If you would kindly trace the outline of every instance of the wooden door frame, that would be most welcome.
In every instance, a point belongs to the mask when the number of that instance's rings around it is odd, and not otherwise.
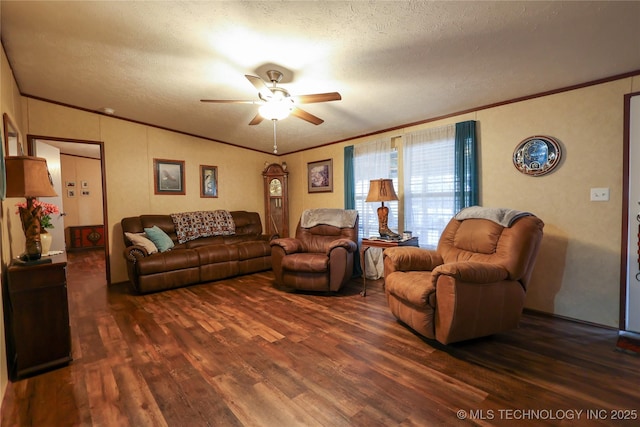
[[[622,227],[621,250],[620,281],[620,297],[619,320],[619,330],[626,331],[627,282],[628,266],[628,259],[629,255],[628,251],[629,235],[629,206],[630,202],[629,197],[630,149],[631,103],[631,99],[636,96],[640,96],[640,92],[633,92],[624,96],[623,154],[623,177],[622,188],[623,192],[622,203]]]
[[[111,282],[109,248],[109,240],[107,198],[106,171],[104,148],[104,141],[84,140],[69,138],[53,137],[41,135],[37,135],[27,134],[27,147],[29,155],[34,155],[35,140],[54,141],[98,145],[100,149],[101,179],[102,189],[102,202],[104,229],[104,244],[105,266],[105,276],[107,285],[111,284]]]

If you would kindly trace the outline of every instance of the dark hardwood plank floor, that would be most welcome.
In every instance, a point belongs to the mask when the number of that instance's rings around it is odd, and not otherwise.
[[[356,280],[335,296],[289,293],[272,287],[273,274],[268,272],[144,296],[132,295],[126,285],[105,286],[103,258],[94,252],[70,254],[68,281],[74,361],[69,366],[9,384],[1,410],[1,426],[421,426],[444,425],[638,425],[640,421],[640,357],[616,350],[617,331],[526,313],[519,329],[487,338],[444,347],[416,336],[394,319],[387,308],[381,281],[369,282],[367,298],[359,295],[361,282]]]

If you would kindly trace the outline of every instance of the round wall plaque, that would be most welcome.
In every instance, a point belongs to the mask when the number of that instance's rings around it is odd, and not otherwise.
[[[552,137],[546,136],[532,136],[519,143],[513,154],[513,162],[515,167],[523,174],[533,176],[540,176],[549,173],[557,167],[560,162],[561,156],[561,150],[560,145],[557,140]]]

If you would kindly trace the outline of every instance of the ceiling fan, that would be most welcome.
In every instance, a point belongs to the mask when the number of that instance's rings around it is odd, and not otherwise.
[[[255,104],[260,105],[258,114],[250,121],[249,125],[256,125],[262,122],[265,118],[271,120],[280,120],[287,117],[290,114],[316,125],[322,124],[324,120],[303,110],[296,105],[299,104],[307,104],[341,100],[341,95],[336,92],[291,96],[287,90],[276,85],[281,81],[283,75],[280,71],[274,70],[270,70],[266,73],[272,84],[271,88],[266,84],[264,80],[259,77],[248,75],[244,75],[258,91],[259,100],[220,100],[202,99],[201,102],[216,103],[232,103]]]

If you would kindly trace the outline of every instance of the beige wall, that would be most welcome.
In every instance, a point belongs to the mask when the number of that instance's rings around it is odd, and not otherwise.
[[[23,129],[21,103],[21,99],[17,85],[5,54],[4,49],[0,43],[0,116],[5,113],[9,114],[13,122],[19,129]],[[0,275],[0,286],[4,286],[3,282],[6,276],[6,268],[10,261],[12,253],[10,249],[13,236],[22,234],[20,221],[15,214],[15,204],[23,200],[14,198],[9,198],[2,201],[0,212],[0,257],[2,261],[2,275]],[[8,379],[5,336],[4,331],[4,307],[0,305],[0,402],[4,396]],[[4,129],[2,129],[2,136],[4,139]],[[2,146],[4,147],[4,140],[1,140]],[[24,246],[24,236],[21,242]],[[4,155],[4,148],[1,153]]]
[[[478,111],[390,133],[401,145],[402,135],[409,131],[472,119],[477,120],[481,159],[481,204],[494,207],[507,207],[533,212],[545,221],[545,237],[525,304],[528,308],[617,328],[619,319],[619,283],[622,201],[623,98],[625,94],[640,90],[640,75],[603,84]],[[291,193],[290,227],[293,231],[302,212],[306,208],[344,206],[343,153],[344,146],[360,143],[365,139],[360,139],[285,156],[290,171]],[[563,159],[558,169],[546,176],[531,177],[520,174],[514,167],[512,161],[513,150],[519,142],[532,135],[550,135],[560,140],[564,149]],[[308,194],[306,187],[306,163],[331,158],[334,165],[334,193]],[[610,202],[593,202],[589,200],[591,187],[610,187]]]
[[[216,209],[258,211],[263,217],[262,172],[265,161],[276,161],[276,156],[256,152],[126,121],[98,114],[81,111],[29,98],[25,100],[29,116],[28,133],[46,137],[69,138],[93,141],[100,141],[104,143],[108,222],[110,263],[111,281],[115,283],[127,280],[126,266],[122,253],[124,247],[120,222],[123,217],[145,214],[182,212],[195,210]],[[154,195],[153,158],[185,161],[185,183],[186,195]],[[199,168],[200,164],[218,166],[218,198],[200,198],[199,183]]]
[[[61,155],[61,161],[62,183],[63,187],[62,196],[65,215],[64,220],[65,227],[88,225],[96,225],[103,224],[101,161],[100,160],[67,155]],[[67,182],[72,182],[76,184],[72,189],[75,194],[71,198],[68,191],[72,187],[66,187]],[[86,187],[83,187],[82,183],[86,183]]]

